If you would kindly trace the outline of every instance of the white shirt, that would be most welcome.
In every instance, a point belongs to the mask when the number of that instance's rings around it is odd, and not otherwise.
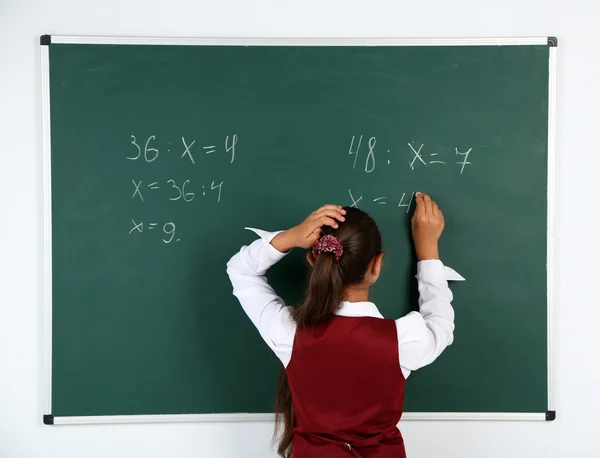
[[[233,286],[233,292],[240,302],[242,307],[266,343],[286,367],[291,359],[296,329],[296,325],[291,316],[290,310],[267,282],[265,275],[266,271],[286,255],[276,250],[269,242],[280,232],[267,232],[251,228],[260,238],[248,246],[244,246],[227,264],[227,272]],[[399,351],[399,363],[405,378],[413,371],[432,363],[453,340],[454,322],[454,311],[451,305],[453,295],[448,286],[448,280],[465,280],[460,275],[437,260],[428,260],[417,263],[417,277],[419,293],[419,312],[412,312],[396,320]],[[368,317],[383,318],[376,305],[370,302],[343,302],[336,315],[348,317]]]

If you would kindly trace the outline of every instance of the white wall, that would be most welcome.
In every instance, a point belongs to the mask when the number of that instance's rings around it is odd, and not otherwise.
[[[474,422],[404,423],[403,428],[410,458],[599,457],[600,374],[599,337],[595,324],[600,321],[600,295],[591,291],[600,281],[598,237],[600,222],[598,201],[600,160],[598,144],[600,93],[600,58],[597,30],[600,12],[597,0],[499,0],[492,2],[477,0],[438,0],[407,2],[388,0],[285,1],[279,0],[166,0],[110,0],[87,2],[80,0],[1,0],[0,11],[0,458],[147,457],[257,457],[275,456],[269,450],[271,424],[176,424],[49,427],[41,425],[41,197],[41,142],[39,34],[168,36],[337,37],[530,36],[557,35],[560,39],[557,186],[557,273],[559,357],[557,420],[553,423],[496,423]]]

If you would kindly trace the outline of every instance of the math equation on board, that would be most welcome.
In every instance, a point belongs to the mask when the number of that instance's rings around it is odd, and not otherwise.
[[[174,156],[183,161],[187,162],[193,167],[205,157],[223,155],[230,164],[234,164],[238,134],[227,135],[220,143],[196,144],[196,139],[181,137],[179,142],[168,142],[168,147],[160,152],[156,145],[156,136],[152,135],[142,141],[132,134],[130,138],[130,154],[126,155],[125,160],[138,162],[140,167],[160,160],[161,155]],[[201,183],[192,182],[192,179],[176,180],[168,176],[157,176],[150,180],[145,180],[133,178],[131,182],[131,198],[140,205],[150,199],[161,199],[173,202],[178,201],[189,204],[202,198],[212,198],[218,205],[223,197],[224,181],[216,179]],[[129,235],[137,235],[152,231],[159,233],[160,240],[167,245],[182,240],[176,235],[177,227],[175,221],[164,221],[146,220],[132,218],[129,230]]]
[[[454,147],[454,153],[445,155],[427,147],[424,143],[408,142],[401,153],[408,153],[409,159],[405,166],[412,170],[436,167],[452,166],[455,172],[462,176],[467,171],[467,167],[472,165],[471,160],[472,148],[461,149],[457,146]],[[351,157],[350,166],[354,169],[369,174],[374,172],[378,164],[385,166],[392,164],[391,148],[383,148],[385,154],[383,160],[378,159],[377,148],[377,139],[374,135],[367,139],[363,134],[350,138],[348,153]],[[362,204],[371,201],[377,205],[390,205],[400,209],[407,214],[411,209],[416,191],[403,192],[395,196],[367,196],[359,195],[348,188],[349,203],[351,207],[358,207]],[[402,155],[393,157],[406,157]]]
[[[449,167],[451,172],[463,176],[472,165],[471,161],[473,149],[469,147],[452,146],[454,153],[448,153],[448,148],[444,148],[445,154],[430,148],[424,143],[408,142],[401,149],[401,154],[390,154],[393,148],[379,147],[376,136],[355,135],[350,139],[347,153],[350,157],[350,167],[360,173],[372,174],[378,167],[388,166],[399,157],[405,159],[403,165],[413,171],[436,167]],[[198,164],[204,166],[203,161],[210,157],[221,156],[228,164],[235,163],[238,135],[234,133],[223,138],[217,143],[201,143],[192,138],[180,137],[175,141],[168,142],[168,147],[164,150],[159,150],[156,146],[157,139],[155,135],[140,140],[132,133],[129,140],[130,150],[124,160],[138,162],[141,166],[159,161],[162,155],[167,155],[189,163],[191,168]],[[197,182],[191,178],[177,180],[165,174],[159,177],[158,173],[151,179],[131,179],[131,197],[139,206],[151,199],[161,199],[172,202],[178,201],[187,205],[202,199],[211,199],[218,204],[224,197],[225,181],[218,179],[212,179],[205,182]],[[347,189],[348,205],[358,207],[369,202],[375,205],[388,205],[408,214],[413,206],[416,190],[407,190],[394,196],[380,195],[361,195],[355,190]],[[132,218],[128,231],[130,236],[153,232],[159,234],[159,240],[166,244],[180,242],[175,221],[147,220]]]

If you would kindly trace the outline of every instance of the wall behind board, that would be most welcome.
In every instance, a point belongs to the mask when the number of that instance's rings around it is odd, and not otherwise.
[[[600,397],[596,388],[600,386],[599,343],[596,325],[600,320],[600,303],[592,289],[598,283],[600,250],[596,241],[600,222],[598,211],[600,156],[597,145],[600,68],[596,28],[600,7],[596,0],[510,0],[491,2],[472,0],[413,2],[347,0],[324,2],[313,0],[300,2],[224,0],[218,2],[181,0],[147,2],[143,0],[90,2],[67,0],[3,0],[0,4],[0,452],[1,458],[157,457],[258,457],[275,456],[269,448],[270,423],[172,424],[50,427],[42,426],[41,367],[42,358],[41,329],[42,193],[39,34],[240,37],[405,37],[522,36],[557,35],[559,39],[559,100],[557,178],[557,226],[558,386],[557,419],[554,423],[410,422],[402,424],[410,458],[518,457],[598,457],[597,430]]]

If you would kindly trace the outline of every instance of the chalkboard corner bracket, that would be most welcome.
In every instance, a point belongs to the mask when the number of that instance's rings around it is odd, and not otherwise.
[[[47,35],[42,35],[40,38],[40,45],[50,45],[51,43],[51,35],[45,34]]]
[[[558,38],[556,37],[548,37],[548,46],[551,47],[557,47],[558,45]]]
[[[546,412],[546,421],[554,421],[556,418],[556,411],[552,410]]]
[[[54,423],[54,418],[52,414],[45,414],[47,415],[43,415],[43,424],[46,425],[53,425]]]

